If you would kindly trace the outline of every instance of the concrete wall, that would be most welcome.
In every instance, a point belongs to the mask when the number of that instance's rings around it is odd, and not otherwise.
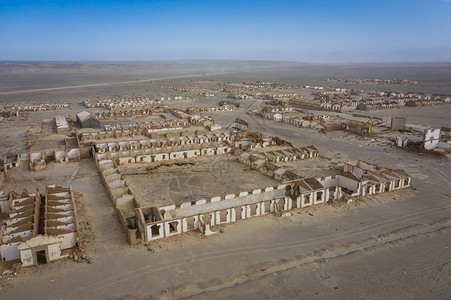
[[[15,242],[13,243],[7,243],[0,245],[0,251],[2,259],[2,260],[7,261],[15,260],[20,258],[18,247],[17,249],[19,242]]]
[[[33,252],[31,249],[24,249],[26,250],[21,250],[20,253],[19,253],[22,264],[24,267],[36,265],[35,264]]]
[[[338,185],[354,192],[358,192],[359,190],[359,182],[346,177],[341,175],[336,175],[337,181],[338,181]]]
[[[433,128],[425,130],[424,135],[424,148],[430,150],[434,149],[438,146],[440,138],[440,135],[441,129],[436,129]]]
[[[183,203],[177,206],[173,205],[159,208],[161,210],[165,209],[164,219],[160,221],[140,225],[145,232],[145,241],[149,241],[182,233],[193,230],[199,230],[206,234],[213,234],[210,228],[212,226],[234,222],[238,220],[267,214],[273,212],[277,212],[290,210],[294,208],[300,208],[312,205],[316,205],[327,202],[329,196],[327,188],[320,190],[302,194],[294,198],[286,196],[286,185],[281,185],[276,187],[268,187],[264,189],[258,189],[251,192],[242,192],[237,195],[232,194],[227,195],[223,198],[217,197],[211,198],[210,200],[202,199],[192,203],[190,202]]]
[[[137,227],[142,228],[145,241],[149,241],[193,230],[199,230],[206,234],[212,234],[211,226],[233,222],[238,220],[266,214],[273,212],[278,212],[327,202],[329,195],[327,188],[302,194],[295,197],[287,196],[287,185],[281,185],[274,187],[268,187],[264,189],[257,189],[250,192],[242,192],[237,195],[231,194],[222,197],[216,197],[209,199],[201,199],[194,202],[187,202],[176,205],[171,205],[157,208],[164,213],[162,221],[146,223],[143,216],[137,219],[141,224]],[[148,207],[142,209],[150,211]]]

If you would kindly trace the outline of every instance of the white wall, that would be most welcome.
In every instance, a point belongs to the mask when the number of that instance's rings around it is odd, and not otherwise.
[[[4,244],[0,246],[0,249],[2,260],[10,261],[12,260],[19,259],[20,257],[19,251],[18,248],[18,243],[14,243],[10,244]]]
[[[338,181],[338,185],[353,191],[357,191],[359,183],[359,182],[356,181],[346,177],[339,175],[336,176],[336,177]]]

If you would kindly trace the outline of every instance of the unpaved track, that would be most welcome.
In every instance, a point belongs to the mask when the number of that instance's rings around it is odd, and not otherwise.
[[[434,214],[438,211],[446,212],[451,210],[451,205],[442,208],[418,209],[408,212],[402,216],[397,218],[389,219],[385,221],[365,226],[360,226],[355,229],[330,235],[318,237],[300,241],[299,240],[275,244],[268,243],[268,244],[255,247],[243,247],[226,250],[211,252],[207,254],[191,256],[186,256],[181,259],[167,260],[162,263],[147,265],[118,275],[100,279],[85,286],[83,293],[71,294],[67,294],[66,297],[75,299],[77,295],[84,297],[88,297],[99,293],[100,295],[113,286],[117,288],[123,285],[125,289],[132,282],[146,275],[172,269],[176,267],[204,261],[211,261],[212,265],[217,259],[223,259],[246,254],[261,252],[271,252],[283,249],[297,248],[301,246],[318,244],[319,245],[348,242],[353,241],[359,243],[358,235],[367,237],[373,235],[380,235],[381,231],[384,227],[398,225],[400,226],[407,221],[414,221],[420,215]],[[420,233],[430,229],[433,230],[439,227],[443,227],[443,224],[434,224],[433,226],[429,226],[425,229],[421,227],[415,232],[409,232],[409,234]],[[359,244],[359,248],[372,247],[372,243],[365,245]],[[393,239],[402,237],[403,235],[393,238]]]
[[[89,84],[80,85],[68,86],[49,88],[23,90],[0,92],[0,95],[10,95],[28,93],[44,92],[49,91],[61,90],[81,88],[91,87],[106,86],[118,85],[125,84],[139,83],[151,81],[160,81],[165,80],[176,79],[206,76],[203,72],[202,74],[196,74],[184,75],[164,77],[145,79],[141,79],[126,81],[113,82],[109,82]],[[213,75],[226,74],[228,73],[210,73],[207,75]]]
[[[277,272],[282,272],[295,267],[299,267],[323,259],[331,259],[352,254],[358,251],[366,251],[373,250],[378,247],[395,243],[415,236],[431,234],[440,231],[451,229],[451,223],[448,219],[448,222],[440,222],[426,226],[416,226],[399,230],[400,234],[394,233],[389,233],[379,238],[372,238],[357,243],[351,242],[342,246],[330,249],[324,249],[324,254],[318,255],[302,256],[294,258],[290,260],[285,260],[277,262],[272,266],[265,266],[265,264],[258,268],[254,267],[249,269],[234,277],[224,280],[219,281],[219,284],[212,280],[210,284],[204,285],[210,287],[202,288],[195,284],[190,284],[172,289],[165,292],[162,299],[184,298],[199,295],[205,293],[223,290],[237,285],[241,285],[250,281],[254,281]]]
[[[451,267],[449,241],[451,234],[451,226],[434,226],[425,230],[412,233],[407,229],[405,234],[366,246],[368,244],[354,245],[326,253],[321,258],[311,257],[300,257],[295,260],[267,266],[262,265],[227,281],[211,281],[200,288],[196,285],[183,286],[166,292],[162,298],[171,299],[179,298],[200,299],[291,299],[435,299],[450,299],[451,293],[449,283],[451,279]],[[439,247],[429,249],[424,242],[433,244]],[[400,267],[398,261],[409,262],[409,265]]]

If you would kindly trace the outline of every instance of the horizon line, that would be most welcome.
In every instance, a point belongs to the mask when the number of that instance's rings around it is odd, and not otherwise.
[[[133,63],[168,62],[202,61],[207,62],[269,62],[288,63],[311,64],[347,65],[372,64],[451,64],[451,61],[378,61],[344,62],[332,61],[328,62],[320,61],[313,61],[281,60],[259,59],[167,59],[145,60],[106,60],[88,59],[80,60],[74,59],[76,60],[0,60],[0,63],[34,63],[38,62],[51,63]]]

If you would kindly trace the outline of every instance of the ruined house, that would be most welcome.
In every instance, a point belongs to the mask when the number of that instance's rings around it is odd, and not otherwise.
[[[10,192],[8,199],[0,199],[0,204],[1,212],[8,214],[8,218],[2,226],[0,233],[1,244],[0,247],[0,254],[3,261],[9,261],[20,259],[23,266],[32,266],[44,262],[50,262],[67,257],[69,255],[63,255],[62,251],[75,247],[78,243],[79,239],[78,232],[78,224],[73,193],[71,187],[65,188],[53,185],[48,185],[42,201],[38,190],[34,193],[29,193],[25,189],[21,194],[17,194],[14,190]]]
[[[406,118],[402,117],[385,117],[383,118],[384,124],[384,126],[390,128],[390,130],[400,130],[405,128],[406,120]]]
[[[98,128],[100,127],[100,123],[95,117],[93,114],[87,111],[81,111],[76,115],[78,124],[82,128]]]
[[[20,258],[20,254],[18,249],[18,245],[23,242],[30,239],[38,234],[39,226],[39,215],[41,200],[38,188],[35,193],[30,193],[25,189],[20,195],[14,191],[10,191],[8,199],[4,199],[1,203],[1,212],[8,215],[8,217],[4,222],[0,230],[0,238],[1,242],[0,247],[0,254],[3,261],[8,261],[15,260]]]
[[[372,127],[370,122],[364,123],[366,122],[351,120],[347,120],[345,124],[345,129],[346,131],[362,135],[367,135],[371,133],[371,127]]]
[[[71,130],[69,125],[65,117],[61,116],[56,116],[55,119],[56,128],[56,132],[59,134],[70,134]]]
[[[211,228],[216,225],[225,224],[252,217],[320,204],[339,199],[345,192],[352,196],[361,196],[381,193],[410,186],[410,176],[401,170],[393,170],[382,168],[360,161],[345,163],[345,171],[334,176],[305,178],[285,182],[281,185],[268,187],[247,192],[241,192],[237,195],[233,194],[177,204],[155,207],[135,208],[135,218],[142,240],[146,242],[183,233],[192,230],[198,230],[207,235],[214,234]]]
[[[234,122],[231,123],[230,128],[236,129],[247,132],[248,131],[250,130],[249,123],[246,121],[242,119],[238,118],[236,118]]]

